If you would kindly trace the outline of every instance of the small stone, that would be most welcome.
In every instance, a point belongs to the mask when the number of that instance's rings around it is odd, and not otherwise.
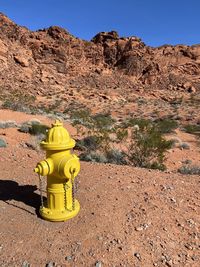
[[[145,223],[135,228],[136,231],[141,231],[146,230],[149,226],[149,224]]]
[[[50,262],[46,264],[46,267],[55,267],[56,266],[55,262]]]
[[[15,62],[19,64],[23,67],[28,67],[29,66],[29,62],[28,61],[24,56],[17,55],[15,56],[14,57]]]
[[[172,203],[176,203],[176,199],[172,197],[171,199],[170,197],[170,199]]]
[[[185,243],[185,247],[189,250],[193,250],[193,246],[191,246],[191,245],[187,243],[186,245]]]
[[[140,261],[141,261],[141,257],[140,253],[136,252],[135,254],[134,252],[134,256]]]
[[[103,266],[101,261],[98,261],[95,263],[95,267],[102,267]]]
[[[65,259],[66,261],[70,261],[74,258],[70,255],[68,256],[66,256]]]
[[[2,139],[0,139],[0,148],[5,147],[7,146],[6,142]]]
[[[22,263],[22,267],[30,267],[30,264],[26,261],[25,261]]]
[[[187,222],[189,225],[191,227],[195,225],[195,223],[193,219],[188,219]]]

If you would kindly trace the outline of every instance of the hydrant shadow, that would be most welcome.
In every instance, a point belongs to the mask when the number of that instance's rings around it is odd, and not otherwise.
[[[39,208],[41,204],[40,196],[36,193],[34,192],[37,190],[37,186],[33,185],[19,185],[16,181],[8,180],[0,180],[0,199],[8,204],[16,207],[26,211],[32,214],[34,214],[32,212],[24,208],[10,202],[8,201],[14,200],[19,202],[23,202],[25,204],[34,208],[37,215],[38,217],[39,215]]]

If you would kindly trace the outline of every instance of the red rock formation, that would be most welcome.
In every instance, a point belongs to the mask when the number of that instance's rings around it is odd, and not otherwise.
[[[166,45],[155,48],[147,46],[138,37],[133,37],[121,38],[116,31],[98,33],[91,41],[82,40],[73,36],[66,30],[56,26],[34,32],[17,25],[1,13],[0,18],[0,78],[1,96],[13,91],[25,92],[34,96],[41,95],[45,96],[48,94],[52,96],[58,94],[62,95],[64,99],[68,99],[69,103],[76,100],[81,103],[87,104],[87,99],[91,99],[92,93],[96,100],[99,93],[112,95],[111,91],[115,90],[119,96],[129,96],[135,94],[142,90],[147,95],[154,95],[166,94],[166,100],[168,96],[168,92],[174,94],[178,89],[179,93],[198,92],[200,88],[200,45],[189,46],[185,45]],[[70,91],[74,91],[72,97]],[[188,82],[190,86],[185,86]]]

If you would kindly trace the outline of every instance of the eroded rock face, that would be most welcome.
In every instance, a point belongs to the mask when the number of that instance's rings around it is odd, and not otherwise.
[[[16,90],[30,92],[35,95],[40,94],[44,95],[50,92],[53,96],[58,87],[63,88],[65,96],[72,90],[85,90],[85,98],[89,98],[91,90],[94,96],[101,91],[102,94],[109,93],[113,90],[117,90],[118,94],[123,96],[143,90],[147,95],[155,92],[158,97],[160,92],[166,92],[166,100],[169,92],[189,93],[198,92],[200,89],[200,45],[189,46],[185,45],[176,45],[178,46],[166,45],[155,48],[147,46],[137,37],[120,37],[116,31],[106,32],[102,32],[96,35],[91,41],[87,41],[76,38],[66,30],[56,26],[34,32],[28,30],[27,28],[18,26],[3,14],[0,12],[0,63],[1,61],[0,83],[1,89],[5,88],[6,92],[13,88]],[[73,98],[69,96],[69,101]]]

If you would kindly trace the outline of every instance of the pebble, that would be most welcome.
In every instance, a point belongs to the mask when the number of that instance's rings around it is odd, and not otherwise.
[[[171,202],[176,203],[176,199],[172,197],[171,199],[170,197]]]
[[[136,231],[141,231],[146,230],[149,226],[149,224],[145,224],[147,223],[143,224],[135,228]]]
[[[70,261],[74,258],[70,255],[68,256],[66,256],[65,259],[66,261]]]
[[[140,253],[136,253],[138,252],[134,253],[134,255],[137,259],[141,261],[141,257]]]
[[[30,264],[26,261],[24,261],[22,265],[22,267],[30,267]]]
[[[103,266],[101,261],[98,261],[95,263],[95,267],[102,267]]]
[[[55,262],[50,262],[46,264],[46,267],[55,267],[56,266]]]

